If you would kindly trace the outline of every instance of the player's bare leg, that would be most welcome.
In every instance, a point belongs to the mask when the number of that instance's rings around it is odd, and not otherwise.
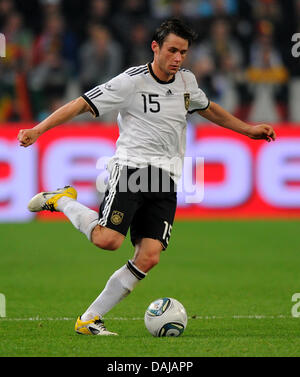
[[[135,253],[132,261],[135,265],[138,268],[145,273],[146,273],[158,264],[160,259],[160,255],[163,248],[161,242],[157,240],[149,238],[143,238],[136,244],[135,249]]]
[[[93,230],[91,234],[91,242],[96,246],[102,249],[107,250],[115,250],[119,249],[123,242],[125,238],[125,236],[118,232],[109,228],[98,225],[96,225]]]

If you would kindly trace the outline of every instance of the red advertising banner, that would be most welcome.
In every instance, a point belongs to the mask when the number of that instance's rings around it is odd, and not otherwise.
[[[177,218],[258,218],[283,217],[300,218],[300,128],[283,125],[276,125],[277,141],[269,142],[252,140],[228,130],[209,125],[195,127],[189,125],[187,133],[186,158],[184,163],[182,180],[178,183],[178,201]],[[79,123],[59,127],[49,131],[40,137],[37,143],[28,148],[19,147],[16,137],[20,128],[32,128],[31,124],[0,126],[0,222],[15,221],[29,221],[35,216],[27,210],[27,203],[37,192],[51,190],[70,184],[75,186],[78,191],[78,200],[91,208],[98,209],[101,196],[96,188],[105,171],[102,161],[103,157],[111,157],[115,151],[115,143],[118,137],[118,128],[114,125]],[[63,215],[47,213],[37,215],[41,218],[56,218]]]

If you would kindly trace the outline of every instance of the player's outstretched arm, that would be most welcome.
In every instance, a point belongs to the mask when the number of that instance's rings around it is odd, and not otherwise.
[[[91,110],[89,106],[82,97],[80,97],[66,104],[54,112],[48,117],[40,123],[31,129],[23,129],[19,131],[18,137],[17,137],[20,143],[20,146],[27,147],[33,144],[37,140],[40,135],[54,127],[69,121],[78,115],[87,112]]]
[[[231,114],[224,109],[219,105],[213,102],[211,102],[209,107],[205,110],[201,111],[198,111],[199,115],[200,115],[214,123],[225,128],[227,128],[247,136],[253,139],[263,139],[269,142],[276,139],[276,135],[274,129],[270,125],[264,124],[254,125],[250,125],[242,121]]]

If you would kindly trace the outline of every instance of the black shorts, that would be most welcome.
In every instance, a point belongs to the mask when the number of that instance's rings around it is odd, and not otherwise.
[[[134,246],[140,238],[150,238],[159,240],[163,246],[163,250],[167,248],[169,242],[177,204],[176,186],[169,173],[161,169],[151,166],[144,168],[134,168],[115,164],[112,170],[105,195],[105,197],[100,206],[99,213],[99,225],[112,229],[126,236],[129,228],[130,228],[131,241]]]

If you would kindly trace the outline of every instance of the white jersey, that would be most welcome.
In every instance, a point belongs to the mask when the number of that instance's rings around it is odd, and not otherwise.
[[[152,165],[168,171],[177,182],[181,175],[186,142],[186,117],[188,113],[208,108],[209,101],[203,91],[199,88],[194,74],[188,70],[180,69],[169,82],[161,81],[154,73],[150,64],[130,68],[106,83],[98,86],[87,92],[82,96],[90,106],[95,117],[100,116],[110,111],[118,109],[119,113],[118,117],[119,135],[116,145],[116,152],[111,161],[134,167],[141,167]]]

